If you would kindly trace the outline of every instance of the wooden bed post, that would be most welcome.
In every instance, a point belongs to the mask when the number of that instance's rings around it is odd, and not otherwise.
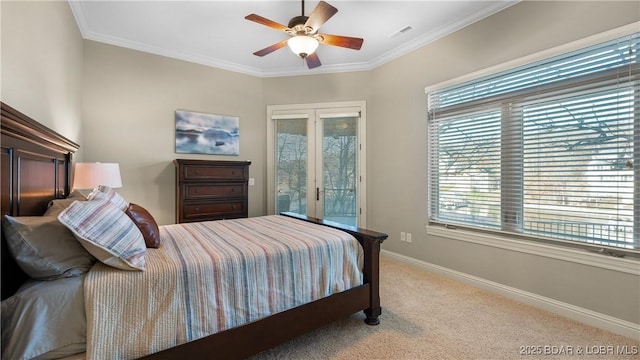
[[[364,283],[369,283],[371,287],[370,291],[371,307],[364,310],[366,317],[365,322],[369,325],[378,325],[380,322],[379,317],[382,312],[380,304],[379,289],[379,276],[380,266],[379,262],[380,244],[385,240],[374,239],[366,236],[361,242],[365,248],[364,273]]]

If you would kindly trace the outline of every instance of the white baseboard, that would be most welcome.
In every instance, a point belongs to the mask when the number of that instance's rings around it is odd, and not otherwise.
[[[506,297],[583,323],[634,339],[640,339],[640,325],[624,320],[566,303],[481,278],[437,265],[426,262],[385,250],[381,250],[381,255],[408,265],[441,275]]]

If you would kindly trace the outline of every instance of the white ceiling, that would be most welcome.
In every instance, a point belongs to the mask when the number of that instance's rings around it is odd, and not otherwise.
[[[70,4],[83,38],[256,76],[265,77],[370,70],[514,4],[518,0],[500,1],[458,0],[452,1],[395,1],[325,0],[339,11],[320,28],[320,33],[364,38],[364,43],[360,51],[321,44],[317,52],[323,66],[312,70],[308,70],[304,62],[285,47],[264,57],[257,57],[251,53],[288,38],[286,33],[243,19],[246,15],[254,13],[286,26],[292,17],[301,15],[301,1],[293,0],[197,1],[111,1],[69,0]],[[309,15],[319,1],[305,1],[305,15]],[[414,29],[398,35],[399,31],[408,26]]]

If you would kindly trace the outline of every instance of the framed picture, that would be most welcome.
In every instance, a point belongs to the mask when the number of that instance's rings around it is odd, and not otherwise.
[[[239,118],[232,116],[209,114],[180,110],[176,110],[175,115],[176,133],[176,153],[206,154],[225,155],[239,155]]]

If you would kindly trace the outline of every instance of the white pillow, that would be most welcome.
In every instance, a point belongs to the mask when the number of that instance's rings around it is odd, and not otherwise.
[[[123,197],[114,190],[108,186],[100,185],[93,190],[87,197],[87,200],[101,200],[110,202],[124,212],[128,208],[129,204]]]
[[[125,270],[144,270],[146,247],[142,233],[131,219],[121,210],[108,201],[75,201],[59,215],[57,219],[71,231],[88,252],[107,265]]]

